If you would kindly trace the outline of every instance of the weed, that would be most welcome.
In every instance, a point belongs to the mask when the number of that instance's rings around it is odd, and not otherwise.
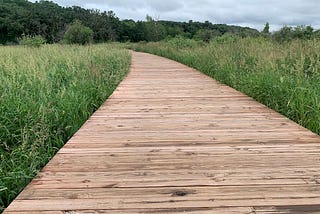
[[[130,56],[128,51],[116,48],[112,45],[76,46],[45,45],[36,49],[22,46],[8,47],[4,46],[0,47],[0,167],[0,210],[7,206],[64,144],[80,127],[88,118],[105,100],[113,91],[126,74],[130,64]]]

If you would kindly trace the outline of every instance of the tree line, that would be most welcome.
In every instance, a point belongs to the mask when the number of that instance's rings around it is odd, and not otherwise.
[[[168,37],[173,37],[180,35],[185,37],[192,38],[196,36],[201,37],[209,37],[212,35],[221,35],[227,33],[247,36],[259,34],[258,30],[236,26],[230,26],[222,24],[213,24],[209,22],[202,23],[193,21],[185,22],[161,21],[155,20],[148,15],[145,21],[121,20],[111,11],[106,12],[93,9],[85,9],[77,6],[67,7],[62,7],[55,3],[48,1],[41,1],[33,3],[26,0],[0,0],[0,43],[5,44],[16,43],[22,35],[26,35],[31,36],[40,35],[49,43],[53,43],[58,42],[63,39],[64,35],[67,30],[68,26],[76,20],[79,20],[85,26],[89,27],[93,32],[93,38],[94,42],[118,41],[124,42],[125,41],[137,42],[142,41],[158,41]]]
[[[245,37],[255,37],[259,36],[270,37],[280,41],[284,41],[296,38],[312,38],[319,35],[319,31],[315,31],[310,26],[293,28],[289,27],[285,27],[272,35],[269,31],[269,26],[268,22],[265,28],[262,32],[248,27],[232,26],[224,24],[214,24],[208,21],[204,22],[198,22],[190,20],[189,22],[181,22],[156,20],[149,16],[147,16],[145,21],[124,20],[120,20],[113,11],[106,12],[94,9],[85,9],[77,6],[67,7],[63,7],[53,2],[41,0],[38,2],[33,3],[26,0],[0,0],[0,44],[15,44],[22,36],[40,36],[44,38],[47,43],[55,43],[63,40],[68,28],[72,23],[77,22],[91,29],[93,33],[92,38],[94,42],[118,41],[122,42],[157,41],[172,37],[181,36],[187,38],[193,38],[198,40],[209,41],[215,37],[227,34]]]

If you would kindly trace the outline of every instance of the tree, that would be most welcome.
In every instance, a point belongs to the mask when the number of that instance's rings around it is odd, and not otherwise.
[[[205,42],[210,42],[210,40],[211,40],[215,37],[221,36],[221,33],[219,31],[206,29],[201,29],[194,35],[194,39],[199,40],[201,40]]]
[[[313,36],[314,38],[319,39],[320,37],[320,30],[316,30],[315,32],[314,30]]]
[[[190,20],[189,22],[161,21],[148,15],[145,21],[130,21],[126,20],[120,21],[113,11],[102,11],[94,9],[87,9],[77,6],[67,7],[63,7],[51,1],[44,0],[40,0],[32,2],[27,0],[0,0],[0,44],[17,44],[22,35],[28,35],[32,37],[38,35],[44,38],[47,43],[55,43],[62,40],[68,26],[75,20],[80,20],[83,25],[88,27],[94,32],[93,37],[93,42],[120,41],[131,41],[135,42],[144,41],[159,41],[169,36],[172,37],[181,36],[192,39],[199,30],[212,30],[215,37],[216,31],[219,35],[228,34],[238,35],[243,37],[248,36],[255,36],[261,33],[254,29],[237,26],[231,26],[223,24],[214,24],[208,21],[204,22],[199,22]],[[310,37],[310,28],[309,31],[303,32],[304,37]],[[301,37],[301,32],[297,32],[297,37]]]
[[[261,31],[262,35],[262,36],[267,37],[269,37],[271,35],[270,31],[270,27],[268,21],[265,25],[265,26],[262,32]]]
[[[313,38],[316,36],[316,32],[314,32],[314,29],[310,26],[298,26],[294,28],[285,26],[273,34],[273,38],[277,41],[281,42],[288,41],[295,39],[299,39],[308,40]]]
[[[119,27],[119,41],[124,42],[129,41],[133,42],[137,42],[143,40],[140,35],[140,34],[142,31],[141,25],[140,27],[137,27],[138,24],[133,20],[122,20]]]
[[[64,36],[64,40],[69,44],[79,44],[83,45],[92,42],[93,38],[93,32],[90,28],[85,26],[78,20],[77,19],[74,23],[69,26]]]
[[[23,45],[31,47],[36,47],[38,48],[41,47],[44,43],[45,45],[46,41],[43,37],[38,35],[36,36],[27,36],[23,35],[22,38],[19,39],[19,44],[22,45]]]
[[[293,33],[293,37],[296,39],[311,39],[313,37],[314,31],[313,33],[314,29],[310,26],[298,26],[294,28]]]
[[[165,27],[158,21],[155,21],[151,16],[147,15],[146,18],[145,28],[146,30],[146,37],[147,41],[159,41],[165,38],[167,34],[166,31]]]
[[[291,27],[285,26],[278,31],[273,34],[273,38],[277,41],[280,42],[291,41],[293,38],[293,28]]]

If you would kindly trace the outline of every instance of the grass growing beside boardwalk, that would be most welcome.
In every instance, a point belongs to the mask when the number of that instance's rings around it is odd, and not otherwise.
[[[101,105],[127,73],[130,63],[130,55],[127,50],[121,49],[108,45],[76,46],[46,45],[40,48],[12,47],[0,47],[0,159],[0,211],[9,204],[47,162],[81,126],[93,112]]]
[[[206,44],[192,40],[177,38],[165,42],[151,43],[141,43],[132,46],[136,51],[143,51],[167,57],[193,67],[218,80],[241,91],[281,113],[320,135],[320,41],[313,40],[309,41],[299,40],[281,44],[273,41],[262,38],[251,38],[221,37]]]

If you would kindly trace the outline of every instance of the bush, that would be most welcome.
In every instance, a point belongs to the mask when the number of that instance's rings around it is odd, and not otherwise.
[[[198,44],[198,42],[192,39],[189,39],[179,36],[169,40],[168,43],[171,47],[178,48],[178,49],[185,48],[193,48],[197,46]]]
[[[231,44],[236,42],[242,39],[241,38],[241,37],[227,33],[219,37],[217,37],[211,40],[212,43],[225,44]]]
[[[46,41],[43,37],[39,35],[35,36],[29,36],[23,35],[22,38],[19,39],[19,44],[22,45],[23,45],[31,47],[36,47],[38,48],[42,45],[46,43]]]
[[[64,36],[64,40],[65,40],[67,44],[77,44],[84,45],[92,42],[93,38],[93,32],[90,28],[85,26],[78,20],[77,20],[72,24],[70,25],[66,32]]]
[[[213,38],[221,36],[221,33],[219,31],[206,29],[201,29],[194,35],[194,39],[198,40],[209,43]]]
[[[308,40],[309,40],[315,37],[316,36],[316,32],[314,32],[314,29],[310,26],[298,26],[294,28],[292,27],[285,26],[273,34],[273,37],[276,41],[281,42],[288,42],[295,39]]]

